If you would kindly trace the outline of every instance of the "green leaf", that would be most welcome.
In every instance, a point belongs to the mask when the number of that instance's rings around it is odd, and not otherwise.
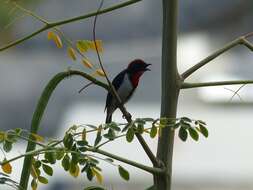
[[[66,154],[63,159],[62,162],[62,166],[66,172],[67,171],[68,171],[70,167],[70,157]]]
[[[91,181],[92,181],[92,180],[94,176],[92,171],[90,167],[88,167],[86,171],[87,177],[88,180]]]
[[[192,121],[190,118],[186,117],[182,117],[181,120],[183,120],[183,121],[191,123]]]
[[[31,186],[33,190],[36,190],[38,185],[36,181],[37,180],[33,178],[31,182]]]
[[[108,131],[108,133],[104,135],[104,137],[110,140],[114,140],[116,136],[116,135],[113,129],[110,128]]]
[[[189,133],[193,140],[194,139],[196,141],[198,141],[199,137],[198,132],[194,129],[190,127],[191,128],[188,128]]]
[[[185,127],[180,127],[178,135],[179,137],[182,141],[186,141],[188,136],[188,134],[186,130],[186,129],[183,128]]]
[[[119,132],[120,131],[121,131],[120,127],[118,127],[117,123],[113,122],[107,125],[109,128]]]
[[[56,153],[54,152],[47,152],[44,154],[44,158],[49,161],[50,164],[55,164],[56,162]]]
[[[61,160],[63,157],[65,153],[64,150],[60,149],[56,151],[56,158],[57,160]]]
[[[89,144],[88,143],[86,140],[79,140],[81,141],[77,141],[77,145],[81,146],[85,146]]]
[[[18,128],[14,129],[14,130],[17,135],[20,135],[22,131],[22,129],[21,128]]]
[[[4,141],[3,146],[4,151],[7,152],[7,153],[11,151],[12,147],[12,145],[13,143],[8,141]]]
[[[126,134],[126,139],[129,143],[133,141],[135,133],[133,127],[129,128]]]
[[[42,166],[43,170],[47,175],[52,176],[53,175],[53,171],[52,167],[48,166],[50,165],[43,164]]]
[[[48,179],[46,179],[46,178],[42,176],[38,176],[38,181],[43,184],[48,184]]]
[[[172,126],[172,128],[177,129],[179,126],[180,128],[181,123],[180,125],[180,122],[177,123]]]
[[[89,186],[91,187],[87,187],[82,190],[107,190],[103,188],[102,187],[94,186],[93,186]]]
[[[94,144],[94,146],[97,146],[100,142],[102,139],[101,131],[99,130],[98,130],[96,138]]]
[[[153,138],[157,135],[157,127],[154,125],[153,125],[150,132],[150,137]]]
[[[35,161],[34,165],[37,169],[38,168],[41,166],[41,161],[37,160],[38,161]]]
[[[153,122],[155,120],[152,118],[143,118],[141,119],[147,122]]]
[[[136,132],[140,134],[142,134],[144,131],[144,125],[142,124],[138,124],[137,127],[137,131]]]
[[[121,166],[119,164],[118,169],[119,173],[122,178],[127,181],[130,179],[129,172]]]
[[[207,138],[209,135],[209,133],[206,127],[200,124],[200,131],[203,135],[204,136]]]
[[[64,137],[63,142],[64,146],[68,149],[71,149],[74,141],[73,138],[73,136],[71,134],[67,133]]]

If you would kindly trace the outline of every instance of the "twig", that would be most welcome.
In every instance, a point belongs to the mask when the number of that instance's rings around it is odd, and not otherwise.
[[[235,81],[221,81],[211,82],[195,83],[185,83],[187,82],[182,83],[181,88],[182,89],[186,89],[202,87],[219,86],[226,85],[230,85],[247,84],[253,84],[253,80],[237,80]]]
[[[184,81],[187,78],[196,71],[210,62],[227,51],[234,47],[238,45],[243,45],[250,49],[252,52],[253,50],[253,45],[245,38],[250,37],[253,35],[253,32],[243,36],[242,36],[224,46],[224,47],[220,49],[215,52],[198,63],[184,72],[181,76]]]
[[[80,93],[85,89],[94,83],[92,82],[91,82],[87,84],[78,91],[78,93]]]

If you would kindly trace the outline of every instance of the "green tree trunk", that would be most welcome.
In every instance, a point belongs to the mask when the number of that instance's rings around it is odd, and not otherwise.
[[[161,117],[175,118],[176,117],[178,98],[180,87],[181,79],[178,73],[177,64],[177,30],[178,4],[178,0],[163,0],[163,30],[162,53],[162,86],[161,109]],[[164,175],[156,176],[155,179],[155,190],[171,190],[172,164],[173,148],[174,136],[174,132],[169,128],[164,128],[158,142],[157,158],[163,162],[167,170],[167,175],[163,176]]]

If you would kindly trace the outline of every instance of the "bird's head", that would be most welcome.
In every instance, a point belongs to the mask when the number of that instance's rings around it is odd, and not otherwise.
[[[140,59],[136,59],[129,63],[129,64],[126,70],[130,77],[132,83],[134,87],[137,87],[139,80],[139,79],[145,71],[149,71],[151,70],[147,67],[152,64],[148,64],[144,62],[144,61]]]
[[[152,64],[148,64],[143,61],[143,60],[139,59],[136,59],[131,62],[129,64],[127,68],[127,72],[132,73],[132,74],[141,72],[144,73],[145,71],[149,71],[151,70],[147,67]]]

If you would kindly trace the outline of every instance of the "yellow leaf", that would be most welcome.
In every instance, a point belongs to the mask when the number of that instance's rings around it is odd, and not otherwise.
[[[96,41],[97,48],[98,52],[103,52],[102,41],[100,40],[96,40],[94,43],[94,41],[91,41],[90,44],[90,49],[94,50],[95,52],[96,50],[96,48],[95,43]]]
[[[97,69],[96,72],[96,74],[102,77],[105,77],[105,74],[102,69]]]
[[[75,61],[76,59],[76,55],[75,51],[72,47],[68,47],[68,48],[67,52],[69,57]]]
[[[9,162],[7,163],[6,163],[2,165],[1,166],[2,169],[4,173],[9,174],[13,173],[12,172],[12,167]],[[3,160],[6,161],[6,159]]]
[[[96,178],[98,182],[98,183],[102,184],[103,182],[103,177],[99,171],[95,168],[93,168],[91,169],[93,174]]]
[[[80,172],[80,169],[78,165],[75,165],[75,167],[76,167],[74,172],[72,173],[70,169],[69,172],[71,175],[71,176],[75,177],[75,178],[79,176]]]
[[[50,31],[49,31],[47,35],[48,40],[52,40],[53,39],[55,35],[54,32]]]
[[[1,131],[0,132],[0,142],[4,141],[5,137],[5,132]]]
[[[61,39],[56,33],[53,37],[53,39],[55,43],[58,48],[62,48],[63,46]]]
[[[87,52],[89,48],[89,46],[87,42],[87,40],[79,40],[78,42],[77,40],[76,46],[78,50],[82,53]]]
[[[38,142],[44,142],[44,138],[41,136],[37,134],[33,133],[30,134],[35,138],[35,140]]]
[[[93,66],[88,59],[84,58],[83,57],[82,62],[85,67],[91,68],[89,69],[93,68]]]

